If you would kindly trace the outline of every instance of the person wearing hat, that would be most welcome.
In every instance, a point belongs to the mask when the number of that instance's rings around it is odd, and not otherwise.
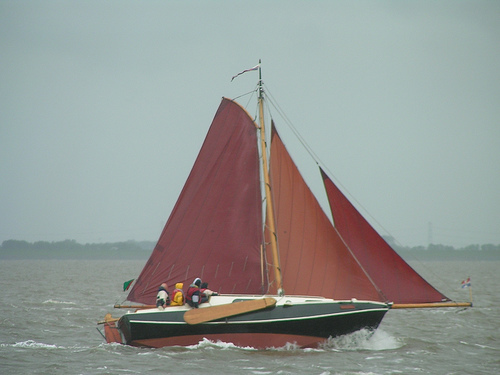
[[[184,294],[182,289],[183,287],[183,283],[176,283],[172,295],[173,295],[172,300],[170,304],[170,306],[180,306],[184,305]]]
[[[161,310],[163,310],[166,306],[170,304],[169,294],[167,288],[168,290],[168,286],[166,283],[162,283],[159,288],[158,290],[156,302],[156,306]]]
[[[197,277],[189,287],[186,293],[186,303],[190,306],[196,308],[198,308],[201,301],[200,294],[201,279]]]

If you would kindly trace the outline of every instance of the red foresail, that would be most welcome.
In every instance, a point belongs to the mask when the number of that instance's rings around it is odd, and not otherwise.
[[[283,288],[287,294],[306,295],[315,295],[338,299],[353,299],[384,300],[359,265],[341,239],[303,179],[273,126],[272,131],[270,170],[273,200],[273,205],[275,209],[276,227],[283,280]]]
[[[437,302],[449,299],[438,291],[426,281],[403,260],[372,227],[342,193],[322,169],[321,171],[332,213],[335,226],[345,242],[374,282],[389,301],[396,303],[414,303]]]
[[[255,124],[246,111],[230,99],[223,99],[190,174],[153,252],[128,296],[128,300],[148,304],[154,303],[158,286],[166,281],[171,289],[178,282],[183,282],[186,288],[197,276],[208,282],[210,289],[224,293],[261,293],[263,288],[261,280],[262,211],[259,175],[259,158]]]

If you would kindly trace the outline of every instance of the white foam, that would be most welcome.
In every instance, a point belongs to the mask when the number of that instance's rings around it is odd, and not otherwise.
[[[325,343],[321,344],[318,348],[306,348],[302,349],[295,343],[287,343],[281,347],[272,347],[266,349],[273,351],[296,351],[300,350],[306,352],[339,351],[371,350],[373,351],[392,350],[404,346],[404,343],[380,329],[374,332],[367,330],[362,330],[346,335],[328,339]],[[202,349],[221,349],[225,350],[234,349],[256,351],[256,348],[249,346],[238,346],[229,342],[219,341],[212,341],[205,338],[197,344],[184,347],[191,350]]]
[[[39,343],[33,340],[26,340],[28,341],[18,342],[17,343],[12,345],[12,347],[23,348],[34,348],[39,349],[37,348],[52,349],[64,348],[59,346],[51,344]]]
[[[255,348],[251,347],[239,347],[232,343],[224,342],[219,340],[215,342],[205,338],[197,344],[188,346],[185,348],[192,349],[212,348],[227,349],[233,349],[238,348],[236,349],[252,350],[256,350]]]
[[[377,329],[374,333],[368,330],[361,330],[350,334],[328,339],[326,343],[320,346],[326,350],[352,351],[353,350],[371,350],[376,351],[397,349],[403,346],[404,344],[394,337],[380,329]]]
[[[75,302],[67,301],[61,301],[49,299],[49,300],[44,301],[43,304],[61,304],[76,305],[76,303]]]
[[[301,348],[295,343],[291,343],[287,342],[284,346],[280,347],[277,347],[269,348],[270,350],[285,351],[293,351],[298,350]]]

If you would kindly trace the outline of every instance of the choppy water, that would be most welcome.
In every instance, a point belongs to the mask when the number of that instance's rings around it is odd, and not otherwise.
[[[333,340],[322,349],[304,350],[291,347],[263,351],[235,347],[231,344],[203,342],[193,347],[181,348],[144,349],[105,343],[96,328],[96,322],[102,319],[107,312],[119,313],[111,307],[116,302],[121,302],[127,295],[120,291],[124,281],[136,277],[142,268],[144,261],[0,260],[0,374],[148,374],[171,373],[196,374],[380,374],[500,374],[500,292],[500,262],[429,262],[424,264],[428,280],[453,299],[468,300],[469,291],[460,289],[460,281],[470,275],[473,283],[474,309],[390,310],[376,333],[372,337],[363,332]]]

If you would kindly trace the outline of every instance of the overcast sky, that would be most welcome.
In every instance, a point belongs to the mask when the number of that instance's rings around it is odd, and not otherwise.
[[[382,229],[406,246],[427,245],[428,241],[456,246],[500,242],[500,1],[132,1],[0,1],[0,242],[8,239],[56,241],[74,239],[81,243],[135,240],[157,240],[189,172],[222,97],[235,97],[254,89],[258,76],[252,71],[230,83],[231,76],[262,61],[264,83],[284,112],[341,186],[350,193],[377,229]]]

